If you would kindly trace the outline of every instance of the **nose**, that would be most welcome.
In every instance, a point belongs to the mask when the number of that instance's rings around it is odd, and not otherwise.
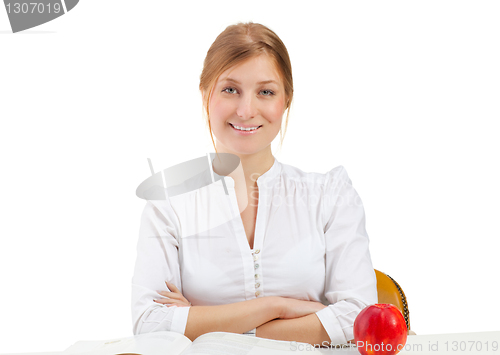
[[[248,119],[252,118],[256,116],[258,111],[257,106],[256,97],[255,99],[253,95],[243,95],[240,99],[238,104],[237,111],[236,110],[237,115],[243,119]]]

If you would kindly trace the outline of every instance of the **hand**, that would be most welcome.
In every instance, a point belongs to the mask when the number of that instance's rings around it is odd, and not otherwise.
[[[279,318],[285,319],[289,319],[302,317],[316,312],[326,307],[328,307],[320,302],[303,300],[299,300],[291,298],[283,297],[279,297],[279,302],[281,311]]]
[[[165,305],[168,307],[173,306],[184,307],[188,307],[192,305],[181,293],[176,286],[168,282],[165,282],[167,286],[173,292],[163,291],[156,291],[161,295],[167,297],[167,298],[154,299],[154,302]]]

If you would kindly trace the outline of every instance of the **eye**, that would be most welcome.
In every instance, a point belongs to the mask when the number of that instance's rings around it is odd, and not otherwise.
[[[268,93],[263,95],[265,96],[271,96],[276,94],[271,90],[262,90],[261,93]]]
[[[232,87],[227,87],[223,89],[222,92],[226,92],[227,93],[232,94],[236,92],[236,89]],[[229,90],[233,90],[233,92],[227,91]]]

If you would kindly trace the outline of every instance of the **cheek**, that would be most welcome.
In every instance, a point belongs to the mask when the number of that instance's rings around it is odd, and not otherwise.
[[[228,103],[223,101],[216,98],[213,98],[210,104],[210,112],[211,118],[216,119],[225,119],[227,115],[230,115],[233,109]]]
[[[278,120],[282,118],[284,111],[284,104],[285,100],[283,99],[279,99],[281,100],[275,100],[271,106],[270,104],[269,111],[269,112],[273,119]]]

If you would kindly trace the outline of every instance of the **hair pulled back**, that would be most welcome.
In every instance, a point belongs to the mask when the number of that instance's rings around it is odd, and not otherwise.
[[[268,56],[274,64],[284,85],[286,117],[284,133],[280,130],[280,147],[287,127],[290,108],[293,97],[293,84],[291,64],[287,50],[284,44],[278,36],[272,30],[265,26],[257,23],[250,22],[244,23],[240,22],[229,26],[222,32],[219,35],[208,50],[200,77],[199,89],[206,94],[203,100],[204,113],[206,114],[206,120],[215,149],[215,144],[212,133],[210,121],[209,102],[214,87],[220,75],[228,69],[260,55],[264,54]]]

